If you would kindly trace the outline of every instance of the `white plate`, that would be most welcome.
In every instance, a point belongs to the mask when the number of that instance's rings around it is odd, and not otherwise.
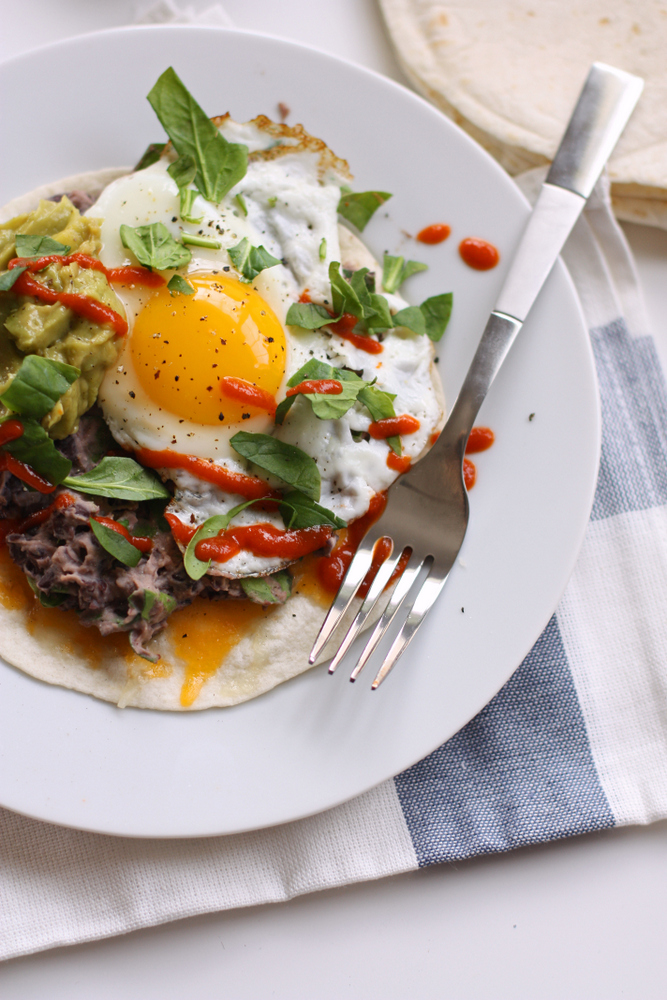
[[[440,599],[403,661],[377,693],[369,692],[370,677],[350,686],[342,669],[333,679],[320,667],[239,708],[178,715],[117,708],[76,693],[42,684],[0,663],[0,803],[13,810],[61,824],[113,834],[174,837],[228,833],[281,823],[331,807],[360,793],[412,764],[451,736],[486,704],[515,670],[547,622],[569,577],[584,533],[593,496],[599,449],[599,407],[592,355],[576,297],[564,267],[556,267],[479,417],[496,431],[497,444],[478,458],[478,481],[471,495],[471,524],[461,556]],[[376,253],[397,250],[430,262],[430,271],[411,280],[413,301],[450,289],[456,294],[453,320],[439,351],[446,390],[451,403],[473,352],[528,211],[512,182],[479,147],[427,103],[390,81],[332,57],[274,38],[207,28],[149,27],[117,30],[78,38],[24,55],[0,66],[2,158],[0,165],[0,204],[46,181],[85,170],[133,162],[162,132],[144,96],[162,71],[171,64],[210,115],[228,110],[241,121],[262,113],[275,117],[278,101],[291,107],[290,122],[301,122],[350,162],[358,191],[373,187],[395,195],[367,228],[367,240]],[[501,266],[485,274],[470,270],[458,259],[457,244],[465,236],[482,236],[501,248]],[[401,236],[438,220],[451,224],[453,236],[439,247],[422,247]]]

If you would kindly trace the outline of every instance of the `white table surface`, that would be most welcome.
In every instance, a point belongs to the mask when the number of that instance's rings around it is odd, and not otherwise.
[[[667,821],[645,828],[619,829],[460,864],[439,866],[407,875],[302,897],[293,901],[196,918],[89,945],[59,949],[0,965],[0,996],[5,1000],[115,1000],[120,997],[154,1000],[229,998],[236,1000],[340,1000],[343,996],[363,1000],[570,1000],[662,1000],[667,994]],[[294,39],[358,62],[405,83],[389,47],[374,0],[225,0],[224,7],[236,26]],[[149,3],[117,0],[31,0],[30,4],[0,0],[0,59],[73,34],[129,23]],[[661,359],[667,369],[667,232],[627,225],[626,230],[637,259]],[[194,0],[187,5],[199,11],[211,5],[207,0]]]

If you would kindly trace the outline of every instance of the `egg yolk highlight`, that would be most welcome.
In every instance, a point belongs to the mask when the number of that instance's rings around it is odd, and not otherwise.
[[[185,419],[211,425],[234,424],[262,412],[250,404],[230,398],[221,392],[220,381],[225,375],[244,380],[274,397],[285,375],[286,343],[283,327],[262,296],[249,285],[221,274],[194,274],[187,277],[195,293],[172,295],[165,285],[152,295],[136,318],[130,338],[129,349],[139,382],[149,397],[163,409]]]

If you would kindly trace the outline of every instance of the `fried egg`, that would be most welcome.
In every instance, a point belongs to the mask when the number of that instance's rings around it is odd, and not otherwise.
[[[185,234],[219,243],[218,249],[191,246],[192,261],[179,271],[194,292],[172,295],[165,285],[158,289],[115,286],[128,316],[129,330],[116,366],[107,372],[98,399],[115,440],[128,450],[170,451],[215,462],[233,473],[258,474],[232,447],[229,439],[240,430],[270,434],[303,450],[316,461],[322,479],[320,503],[348,523],[367,512],[373,494],[387,490],[398,474],[387,465],[387,441],[367,438],[371,415],[358,403],[338,420],[319,420],[306,399],[298,398],[281,427],[266,410],[226,397],[219,381],[228,376],[251,383],[279,402],[285,397],[287,381],[312,357],[355,372],[395,396],[395,412],[418,418],[419,430],[402,438],[404,454],[415,460],[427,447],[444,414],[441,387],[433,366],[433,346],[429,340],[399,327],[384,338],[382,354],[370,354],[335,334],[287,326],[286,312],[307,288],[311,301],[329,304],[329,263],[335,260],[354,269],[369,253],[348,230],[339,231],[337,210],[341,186],[351,179],[345,163],[300,128],[275,125],[263,117],[240,126],[226,116],[216,121],[227,140],[247,144],[250,154],[247,173],[217,207],[197,195],[191,210],[198,224],[182,222],[178,186],[168,173],[169,157],[110,184],[87,214],[102,218],[100,260],[110,269],[137,263],[120,239],[121,224],[135,227],[161,221],[177,240]],[[174,481],[175,495],[168,509],[185,524],[196,527],[215,514],[225,514],[243,500],[181,469],[162,469],[159,474]],[[241,552],[225,563],[211,563],[210,572],[232,577],[267,575],[285,564],[285,560]],[[262,246],[281,263],[262,270],[249,284],[235,268],[228,251],[245,238],[254,246]],[[234,524],[271,523],[283,529],[280,514],[249,507],[238,515]],[[399,295],[386,296],[394,310],[408,305]]]

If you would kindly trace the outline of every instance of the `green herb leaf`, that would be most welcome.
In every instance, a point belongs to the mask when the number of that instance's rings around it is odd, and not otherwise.
[[[132,567],[137,565],[142,555],[138,548],[133,545],[121,534],[108,526],[97,521],[92,517],[88,519],[90,527],[102,548],[124,565]]]
[[[240,431],[230,439],[231,445],[237,452],[260,468],[276,476],[285,483],[300,491],[313,500],[319,500],[320,492],[320,475],[315,461],[298,447],[282,442],[268,435]]]
[[[169,492],[155,474],[144,468],[131,458],[122,456],[107,456],[89,472],[63,480],[64,484],[85,493],[100,496],[137,501],[171,497]]]
[[[384,259],[382,285],[387,293],[394,293],[402,284],[408,278],[413,274],[428,269],[428,265],[415,261],[410,260],[406,262],[403,256],[391,256],[385,253]]]
[[[320,242],[319,249],[319,258],[321,262],[326,258],[327,248],[327,240],[323,237]]]
[[[148,99],[178,153],[192,155],[197,165],[196,184],[199,190],[208,201],[218,205],[224,196],[246,174],[248,159],[247,146],[228,142],[221,134],[187,90],[171,66],[160,77],[148,95]]]
[[[306,399],[311,405],[316,416],[321,419],[337,419],[343,416],[352,406],[364,387],[371,386],[372,382],[363,380],[353,372],[336,368],[316,359],[310,359],[288,382],[288,387],[295,387],[303,381],[312,380],[333,379],[341,382],[342,390],[341,394],[331,395],[316,393],[303,394],[302,398]],[[298,397],[294,395],[285,398],[276,408],[275,424],[282,424],[286,415]]]
[[[19,369],[6,390],[0,397],[0,401],[12,411],[39,420],[46,416],[62,396],[81,374],[79,369],[64,363],[34,355],[27,355],[23,360]]]
[[[17,280],[19,276],[27,270],[27,267],[24,266],[18,267],[0,273],[0,291],[7,291],[11,289]]]
[[[166,143],[151,143],[147,147],[142,156],[134,168],[134,171],[138,171],[146,168],[159,160],[166,146]]]
[[[70,252],[71,247],[63,244],[47,236],[17,234],[15,238],[16,250],[16,256],[25,258],[40,257],[54,254],[59,255],[64,255]]]
[[[341,188],[342,195],[338,205],[338,213],[354,225],[359,231],[363,230],[372,216],[379,207],[392,197],[391,193],[376,191],[370,191],[354,193],[346,188]]]
[[[269,207],[274,208],[277,203],[277,196],[272,196],[267,199],[267,203]]]
[[[174,274],[167,284],[168,289],[172,295],[181,294],[190,295],[194,294],[195,288],[179,274]]]
[[[72,463],[59,452],[53,442],[39,422],[31,418],[22,416],[21,420],[24,430],[23,435],[13,441],[7,443],[2,447],[18,460],[31,467],[34,471],[54,485],[61,483],[69,473]]]
[[[191,252],[180,243],[176,241],[163,223],[157,222],[149,225],[134,227],[121,224],[120,231],[121,241],[135,256],[139,263],[149,268],[166,269],[183,267],[191,261]]]
[[[388,393],[372,386],[363,389],[359,394],[359,399],[368,409],[374,422],[396,416],[393,401],[396,397],[395,394]],[[386,439],[389,446],[398,456],[402,455],[400,436],[395,435]]]
[[[328,273],[332,291],[332,302],[334,313],[338,317],[345,313],[349,313],[359,318],[363,317],[363,307],[356,292],[352,286],[343,276],[340,272],[340,262],[330,262]],[[369,269],[361,269],[365,274]],[[330,319],[330,323],[336,321]]]
[[[419,306],[409,306],[393,315],[393,323],[395,327],[404,327],[419,335],[426,335],[426,322],[424,314]]]
[[[328,323],[336,321],[323,306],[312,303],[303,303],[297,302],[290,305],[286,317],[286,323],[306,329],[311,330],[318,329]]]
[[[285,493],[279,505],[279,510],[287,530],[307,528],[322,525],[329,525],[334,528],[341,528],[346,527],[346,522],[337,517],[334,513],[314,501],[297,490]]]
[[[240,243],[228,250],[229,255],[235,267],[243,276],[246,281],[251,281],[263,270],[281,263],[281,261],[268,253],[263,246],[253,247],[247,238],[243,238]]]
[[[30,587],[39,600],[41,605],[48,608],[58,607],[66,600],[69,595],[68,591],[54,588],[46,594],[38,588],[34,580],[30,576],[26,574],[27,581]]]
[[[291,574],[286,570],[282,570],[267,577],[247,577],[240,580],[241,585],[247,597],[257,603],[266,605],[279,603],[283,603],[291,594],[292,580]],[[276,587],[281,591],[280,596],[276,592]]]
[[[426,299],[420,307],[425,319],[426,329],[426,335],[434,342],[438,342],[444,333],[450,319],[453,302],[453,293],[446,293]]]
[[[179,209],[181,217],[183,221],[192,224],[198,224],[203,220],[203,216],[194,217],[192,213],[194,201],[198,193],[194,188],[180,188],[180,202]]]
[[[186,187],[195,180],[197,169],[194,157],[188,154],[178,156],[177,160],[170,164],[167,171],[177,185],[179,189]]]
[[[197,235],[183,232],[181,238],[183,243],[210,249],[221,249],[221,244],[217,241],[210,238],[201,237]]]
[[[165,617],[172,613],[177,606],[177,602],[176,598],[169,594],[161,592],[155,592],[145,589],[143,607],[141,613],[141,619],[148,620],[152,609],[156,603],[161,605]]]
[[[247,217],[248,212],[244,197],[239,192],[235,197],[235,201],[241,210],[244,217]]]

